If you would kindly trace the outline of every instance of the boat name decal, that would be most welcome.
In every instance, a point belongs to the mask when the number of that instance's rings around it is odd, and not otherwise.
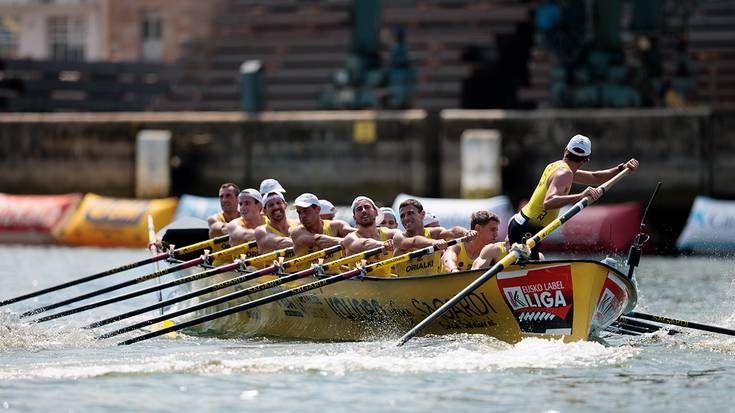
[[[491,313],[496,314],[498,313],[484,294],[486,293],[482,292],[478,294],[472,292],[456,304],[449,310],[445,312],[442,318],[449,320],[454,320],[463,317],[470,318],[480,316],[485,316]],[[447,300],[443,300],[438,298],[434,298],[431,303],[420,301],[416,299],[412,299],[413,307],[427,316],[431,314],[437,309],[443,305]]]

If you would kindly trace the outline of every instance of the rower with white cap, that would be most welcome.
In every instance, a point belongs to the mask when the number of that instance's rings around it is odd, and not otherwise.
[[[378,228],[376,225],[376,219],[379,213],[378,209],[374,202],[369,198],[364,196],[358,196],[353,202],[351,207],[357,230],[347,235],[342,242],[347,256],[355,254],[375,248],[381,247],[385,247],[386,251],[380,254],[370,257],[367,261],[368,265],[392,257],[393,243],[392,239],[397,230],[386,228]],[[387,276],[391,275],[390,268],[385,267],[369,272],[373,276]]]
[[[578,202],[588,196],[593,200],[598,199],[602,194],[600,190],[594,187],[607,181],[626,168],[634,170],[640,165],[635,158],[608,169],[589,171],[580,170],[582,166],[589,162],[591,151],[591,142],[589,138],[579,134],[572,137],[565,148],[563,158],[547,165],[528,203],[515,215],[510,219],[508,229],[508,237],[511,244],[524,242],[558,217],[560,207]],[[583,191],[576,194],[569,194],[573,182],[589,186]],[[539,244],[532,251],[532,259],[538,259]]]
[[[320,200],[314,195],[310,193],[303,193],[293,202],[301,224],[291,230],[291,235],[294,245],[296,256],[301,256],[326,248],[340,244],[345,236],[356,229],[341,220],[325,220],[321,218],[320,213],[321,209]],[[343,256],[342,252],[332,254],[324,259],[327,262]],[[288,269],[291,271],[297,271],[303,269],[308,268],[309,263],[305,263],[303,267],[295,267]]]
[[[389,207],[381,207],[379,210],[380,213],[376,220],[377,227],[384,227],[392,229],[398,229],[397,215],[393,209]]]
[[[250,241],[255,240],[255,229],[266,223],[262,212],[263,208],[262,201],[262,197],[258,190],[252,188],[248,188],[241,191],[238,196],[238,209],[241,217],[227,224],[225,231],[230,237],[230,245],[235,246]]]
[[[256,228],[255,233],[259,254],[265,254],[280,249],[292,247],[293,243],[290,237],[290,232],[291,226],[286,217],[286,212],[287,204],[282,193],[278,192],[269,192],[263,199],[263,203],[265,212],[268,222]]]
[[[325,199],[319,199],[320,211],[319,215],[323,219],[330,220],[334,219],[336,213],[336,209],[334,205],[329,201]]]

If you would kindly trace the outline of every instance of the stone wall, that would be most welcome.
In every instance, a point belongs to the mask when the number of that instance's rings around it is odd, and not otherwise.
[[[5,114],[0,119],[0,192],[49,194],[71,192],[93,192],[113,196],[132,197],[134,193],[134,148],[136,134],[142,129],[166,129],[172,131],[172,194],[216,195],[219,184],[230,180],[244,187],[257,187],[262,179],[274,176],[287,188],[290,199],[307,190],[338,204],[348,204],[357,195],[371,196],[379,203],[390,204],[398,193],[405,192],[423,196],[457,197],[460,191],[459,139],[464,129],[496,129],[502,134],[503,191],[515,204],[529,195],[546,163],[559,158],[569,137],[579,132],[592,138],[593,154],[588,169],[606,168],[636,156],[641,162],[641,168],[619,184],[605,197],[604,202],[637,201],[645,204],[659,180],[664,184],[649,217],[651,225],[667,240],[676,240],[696,194],[735,199],[735,187],[730,181],[735,174],[735,119],[728,113],[713,113],[706,109],[679,111],[655,109],[647,110],[516,111],[471,111],[447,110],[435,115],[421,110],[398,112],[269,112],[254,116],[236,112],[123,113],[115,114]]]

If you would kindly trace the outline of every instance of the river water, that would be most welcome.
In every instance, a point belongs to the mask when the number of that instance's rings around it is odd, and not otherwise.
[[[0,309],[0,412],[110,412],[133,411],[167,412],[282,411],[316,412],[346,410],[353,412],[499,411],[538,412],[637,411],[665,412],[735,411],[735,337],[692,331],[669,336],[662,332],[640,336],[609,336],[605,342],[562,343],[529,338],[513,346],[484,336],[463,335],[415,338],[399,349],[394,339],[374,342],[321,343],[264,339],[219,339],[184,336],[153,339],[122,348],[113,340],[98,342],[81,325],[150,303],[156,296],[146,296],[42,324],[28,325],[18,318],[18,313],[38,306],[153,271],[152,265]],[[735,329],[735,260],[731,257],[643,257],[638,275],[640,290],[638,310]],[[147,257],[143,250],[10,246],[0,247],[0,300]]]

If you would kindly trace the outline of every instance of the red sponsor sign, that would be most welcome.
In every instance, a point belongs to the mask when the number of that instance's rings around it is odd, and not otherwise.
[[[573,308],[573,290],[571,268],[569,264],[564,264],[535,269],[500,273],[497,277],[498,286],[506,303],[513,313],[522,331],[528,333],[567,335],[572,334]]]
[[[601,330],[608,326],[619,317],[627,300],[627,292],[622,282],[617,280],[609,273],[606,279],[596,307],[596,311],[594,317],[594,327]]]
[[[80,198],[79,194],[53,195],[14,195],[0,194],[0,231],[29,231],[50,232],[58,225],[69,209],[75,206]]]

